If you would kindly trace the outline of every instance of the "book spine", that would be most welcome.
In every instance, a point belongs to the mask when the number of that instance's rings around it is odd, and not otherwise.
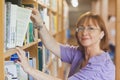
[[[10,41],[10,19],[11,7],[11,3],[10,2],[6,2],[6,49],[8,49],[8,46],[10,42],[9,39]]]

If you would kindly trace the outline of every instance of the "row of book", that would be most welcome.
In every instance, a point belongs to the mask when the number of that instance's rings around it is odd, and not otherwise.
[[[5,36],[4,42],[5,44],[5,49],[14,48],[16,46],[23,46],[23,44],[27,30],[28,30],[28,26],[30,22],[31,10],[29,9],[23,8],[13,4],[10,2],[6,2],[5,9],[5,15],[6,13],[5,18],[5,26],[4,28],[5,32],[4,30],[5,34],[4,32]]]
[[[40,47],[38,52],[39,62],[39,70],[47,74],[58,77],[58,69],[62,67],[62,63],[60,59],[53,54],[52,52],[47,49],[42,45],[42,47]],[[41,43],[40,41],[39,45],[39,47]]]
[[[34,26],[31,20],[30,19],[31,14],[31,10],[30,10],[26,8],[20,7],[16,5],[11,3],[12,2],[6,2],[5,11],[5,24],[4,31],[5,29],[4,33],[5,31],[4,35],[5,33],[4,37],[5,36],[4,42],[5,50],[16,47],[17,46],[23,46],[23,45],[34,41],[35,40],[34,33]],[[48,30],[50,30],[53,34],[57,32],[57,24],[58,26],[57,20],[57,16],[51,14],[51,17],[48,13],[48,9],[46,8],[44,8],[44,9],[40,7],[38,10],[40,11],[40,14],[43,20],[44,21],[46,26]]]
[[[5,67],[4,65],[5,73],[5,80],[34,80],[34,78],[26,73],[21,66],[17,63],[15,61],[19,59],[17,55],[18,54],[15,54],[11,56],[9,61],[5,61]],[[28,60],[31,67],[35,68],[36,66],[36,59],[32,57],[29,57],[29,52],[26,52],[26,57],[28,57]]]
[[[35,68],[37,67],[36,64],[38,64],[38,67],[40,69],[37,69],[47,74],[56,76],[57,78],[58,74],[58,68],[62,67],[62,63],[60,59],[59,59],[54,55],[47,49],[42,45],[42,42],[39,42],[38,47],[39,45],[38,50],[38,58],[32,57],[30,56],[30,52],[26,51],[26,55],[25,55],[28,59],[30,66],[33,66],[31,67]],[[7,61],[5,61],[5,67],[4,65],[5,71],[5,80],[34,80],[34,78],[26,73],[18,63],[16,63],[16,60],[20,60],[19,59],[17,54],[12,54],[14,55],[11,55],[9,60]],[[39,63],[36,63],[36,62],[37,58]]]

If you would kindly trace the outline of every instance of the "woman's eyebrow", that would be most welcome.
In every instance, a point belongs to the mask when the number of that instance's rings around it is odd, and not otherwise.
[[[92,24],[89,24],[87,25],[92,27],[97,25]]]
[[[78,25],[81,26],[83,26],[83,24]]]

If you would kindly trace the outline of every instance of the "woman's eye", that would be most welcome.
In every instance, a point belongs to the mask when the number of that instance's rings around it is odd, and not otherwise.
[[[87,28],[90,30],[94,30],[94,28],[90,27],[91,28]]]
[[[85,28],[81,27],[79,28],[82,30]]]
[[[83,27],[79,27],[79,30],[84,30],[84,28]]]

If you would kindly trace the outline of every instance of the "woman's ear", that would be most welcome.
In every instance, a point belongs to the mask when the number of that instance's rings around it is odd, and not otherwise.
[[[104,31],[101,31],[100,39],[102,39],[104,36]]]

